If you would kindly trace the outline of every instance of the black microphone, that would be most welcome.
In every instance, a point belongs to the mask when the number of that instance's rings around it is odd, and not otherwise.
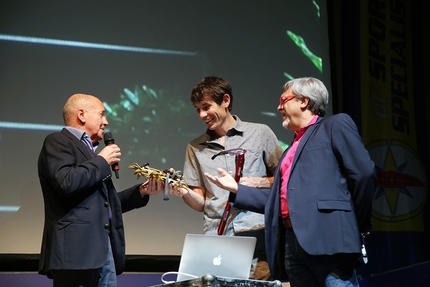
[[[112,138],[112,134],[109,132],[108,132],[104,134],[104,142],[106,146],[108,146],[115,143],[114,139]],[[114,171],[117,179],[119,178],[119,170],[120,168],[118,163],[115,163],[111,165],[112,171]]]

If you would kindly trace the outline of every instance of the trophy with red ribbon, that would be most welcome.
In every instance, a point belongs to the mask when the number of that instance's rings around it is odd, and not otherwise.
[[[235,171],[234,178],[236,182],[240,182],[239,181],[242,175],[242,172],[244,164],[245,157],[244,156],[246,152],[246,150],[242,148],[235,148],[233,149],[226,150],[218,153],[212,157],[212,160],[216,158],[219,155],[226,154],[235,155],[236,170]],[[218,235],[222,235],[224,231],[227,220],[230,213],[231,206],[230,201],[230,199],[228,199],[226,205],[218,230]]]

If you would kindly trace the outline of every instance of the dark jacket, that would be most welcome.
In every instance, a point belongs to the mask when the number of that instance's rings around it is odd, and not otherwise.
[[[308,253],[312,255],[330,255],[338,253],[361,253],[360,233],[371,230],[372,205],[373,197],[376,187],[376,174],[374,165],[358,134],[357,127],[349,116],[345,114],[340,114],[325,118],[319,118],[317,122],[309,127],[301,140],[294,158],[287,189],[290,218],[294,232],[301,247]],[[266,249],[269,266],[273,274],[277,275],[277,271],[275,261],[277,253],[284,243],[278,241],[280,222],[280,189],[281,183],[280,168],[285,152],[275,173],[274,183],[270,189],[257,189],[240,185],[235,198],[234,207],[247,209],[265,214],[265,232]]]
[[[125,243],[123,226],[122,213],[140,207],[145,206],[148,202],[149,196],[141,197],[138,185],[117,193],[111,179],[111,168],[103,157],[92,155],[89,148],[66,129],[49,135],[45,138],[38,162],[38,172],[43,194],[45,218],[40,260],[39,267],[39,273],[50,276],[50,270],[61,269],[94,269],[103,266],[107,256],[109,239],[110,237],[117,275],[123,272],[125,263]],[[109,220],[109,207],[113,211]],[[108,198],[104,192],[108,192]]]

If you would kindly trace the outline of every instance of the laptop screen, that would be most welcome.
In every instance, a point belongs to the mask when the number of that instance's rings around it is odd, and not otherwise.
[[[187,234],[185,238],[178,273],[177,281],[183,281],[201,277],[207,274],[215,276],[242,279],[248,279],[250,273],[256,241],[256,237],[238,236],[220,236],[196,234]]]

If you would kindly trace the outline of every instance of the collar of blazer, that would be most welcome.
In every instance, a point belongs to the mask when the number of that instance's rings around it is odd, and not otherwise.
[[[62,133],[70,139],[74,144],[88,160],[94,157],[90,150],[86,145],[85,143],[84,143],[68,130],[65,128],[63,128],[61,132]]]
[[[293,165],[295,165],[297,159],[300,155],[304,147],[307,142],[311,137],[314,132],[316,131],[323,119],[322,117],[319,117],[316,122],[312,125],[309,126],[301,139],[296,151],[293,162]]]

